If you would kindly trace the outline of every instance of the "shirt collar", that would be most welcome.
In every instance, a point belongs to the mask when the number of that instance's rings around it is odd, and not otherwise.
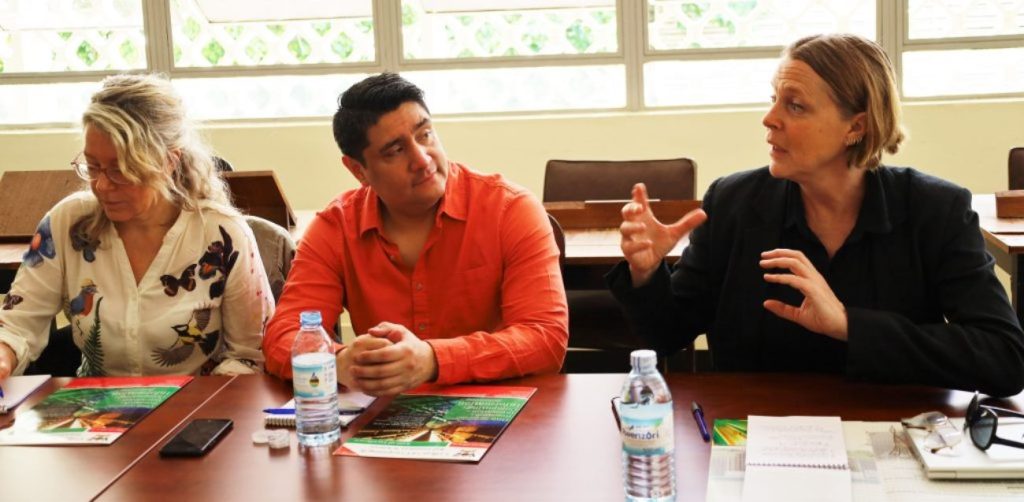
[[[461,180],[463,166],[454,162],[449,162],[445,191],[439,204],[435,224],[440,224],[442,214],[457,220],[466,221],[468,196]],[[374,191],[367,185],[357,190],[362,191],[357,198],[361,206],[360,211],[359,234],[363,235],[372,230],[380,232],[383,226],[381,211],[381,201]]]
[[[866,173],[865,180],[866,185],[864,199],[855,225],[850,238],[855,239],[865,232],[878,233],[887,233],[891,231],[892,225],[889,206],[881,179],[878,170],[871,170]],[[786,202],[784,218],[784,228],[791,228],[798,225],[801,230],[808,230],[799,184],[786,180]]]

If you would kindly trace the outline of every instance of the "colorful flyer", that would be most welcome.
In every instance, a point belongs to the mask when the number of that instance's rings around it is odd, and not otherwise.
[[[401,394],[392,401],[389,406],[337,450],[336,455],[432,460],[464,462],[479,462],[537,389],[530,387],[516,387],[461,385],[448,387],[430,387]]]
[[[192,376],[162,376],[158,377],[107,377],[74,379],[66,386],[54,392],[25,413],[19,414],[13,426],[0,432],[0,445],[109,445],[177,391],[192,380]]]

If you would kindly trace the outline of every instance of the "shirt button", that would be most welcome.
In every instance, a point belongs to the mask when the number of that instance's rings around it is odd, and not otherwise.
[[[423,331],[426,329],[426,324],[424,323],[419,323],[418,326],[418,331],[422,332]]]
[[[415,285],[415,289],[418,291],[422,291],[423,289],[423,284],[421,283],[416,283]]]

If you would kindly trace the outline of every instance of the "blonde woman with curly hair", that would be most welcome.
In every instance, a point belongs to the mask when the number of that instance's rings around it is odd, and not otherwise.
[[[182,102],[168,81],[155,76],[122,75],[106,78],[83,114],[84,149],[71,164],[89,187],[60,201],[40,223],[0,313],[0,378],[21,373],[46,347],[51,319],[62,309],[69,321],[74,341],[83,354],[77,375],[244,374],[262,371],[262,328],[273,311],[273,301],[253,236],[241,215],[231,206],[224,183],[215,170],[212,155],[185,113]]]

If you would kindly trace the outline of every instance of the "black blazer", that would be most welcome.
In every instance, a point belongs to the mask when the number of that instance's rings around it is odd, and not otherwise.
[[[881,382],[914,383],[985,392],[996,397],[1017,394],[1024,386],[1024,333],[993,270],[994,260],[986,251],[968,190],[912,169],[882,167],[866,175],[883,217],[869,243],[874,272],[863,279],[873,283],[877,309],[847,308],[849,326],[845,368],[835,368],[851,377]],[[730,371],[760,371],[758,347],[771,341],[771,333],[764,333],[763,317],[774,315],[763,308],[767,288],[759,262],[761,253],[779,246],[789,181],[773,178],[766,168],[726,176],[712,183],[702,202],[709,219],[691,234],[689,245],[672,271],[664,263],[646,286],[633,289],[626,261],[618,264],[606,277],[613,293],[621,303],[634,329],[664,355],[689,345],[698,334],[707,333],[715,369]],[[793,358],[814,358],[813,349],[799,349]]]

